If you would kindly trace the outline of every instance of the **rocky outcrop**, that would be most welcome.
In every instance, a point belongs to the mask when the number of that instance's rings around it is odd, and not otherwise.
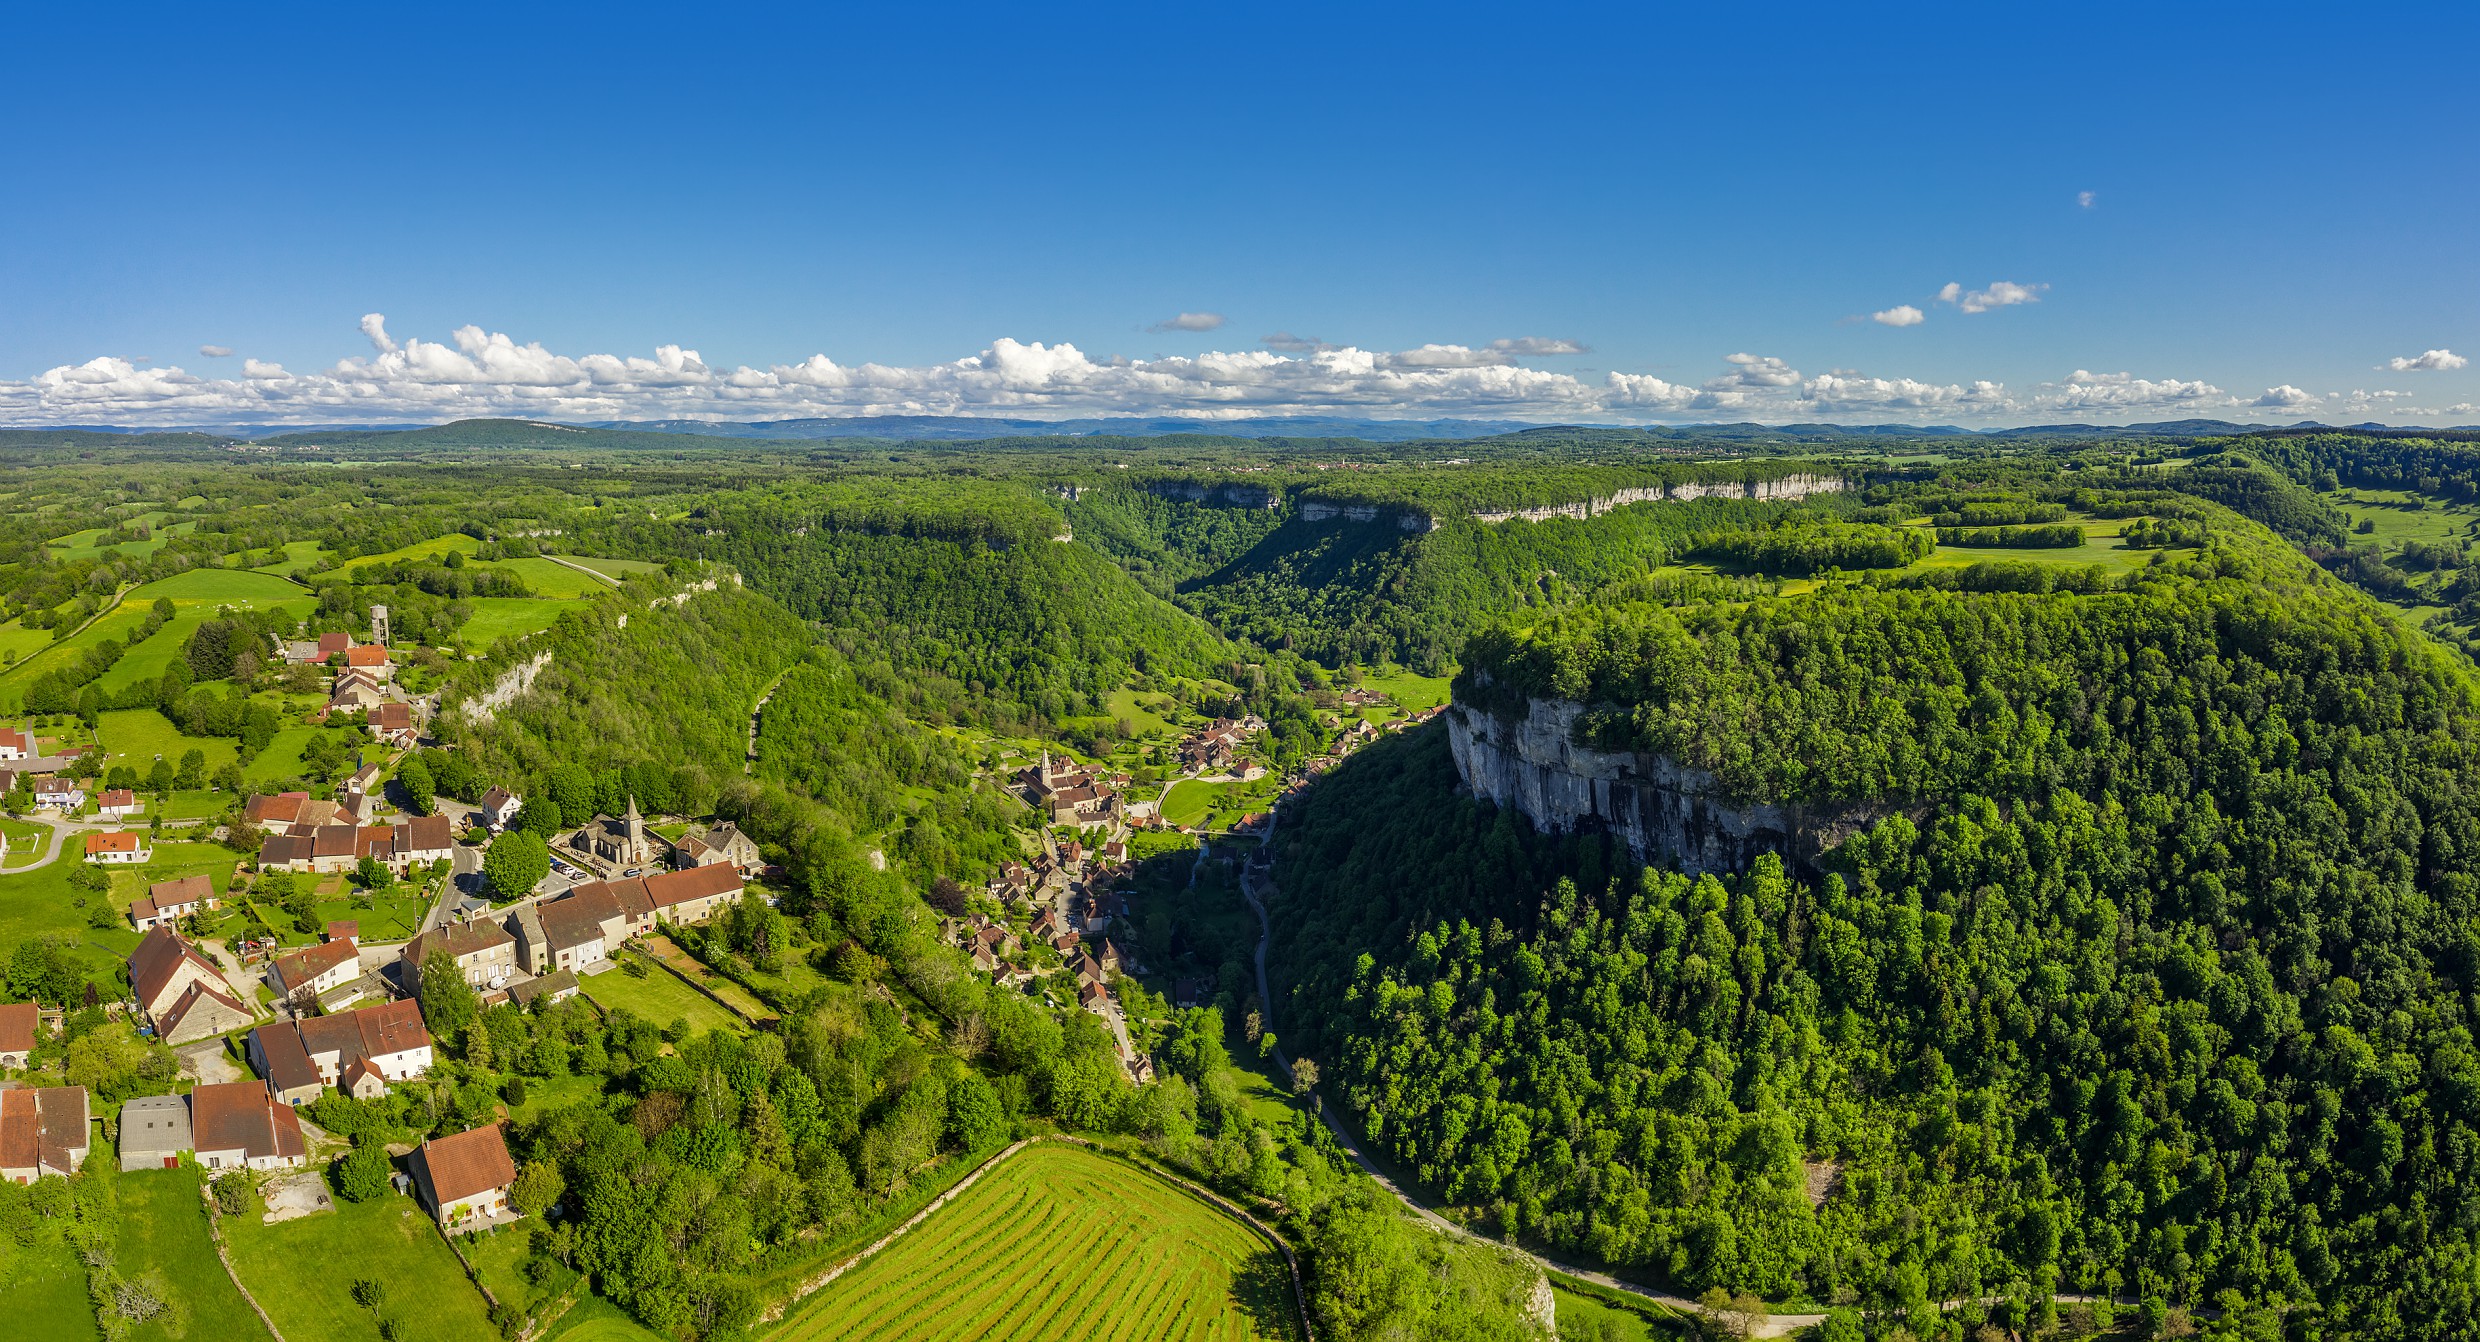
[[[1426,533],[1438,525],[1438,519],[1422,513],[1378,505],[1340,504],[1315,500],[1301,502],[1299,515],[1304,522],[1321,523],[1339,518],[1356,523],[1374,523],[1386,518],[1400,530],[1410,533]]]
[[[1763,852],[1778,852],[1794,867],[1811,868],[1821,853],[1894,811],[1891,805],[1860,803],[1781,803],[1733,799],[1708,774],[1657,755],[1605,751],[1577,744],[1573,733],[1584,706],[1564,701],[1532,700],[1522,719],[1508,719],[1459,702],[1446,711],[1453,754],[1460,776],[1476,795],[1519,811],[1544,831],[1605,830],[1624,843],[1640,862],[1675,865],[1686,873],[1741,871]]]
[[[1847,486],[1840,476],[1796,474],[1769,480],[1711,482],[1682,482],[1665,486],[1624,489],[1607,496],[1566,504],[1516,509],[1476,509],[1471,516],[1487,524],[1519,519],[1538,522],[1561,517],[1583,520],[1635,503],[1692,500],[1704,498],[1738,498],[1761,501],[1793,501],[1819,494],[1840,492]]]
[[[1211,506],[1234,507],[1252,509],[1272,509],[1279,506],[1282,497],[1278,491],[1266,485],[1235,483],[1208,484],[1190,481],[1156,481],[1143,486],[1146,491],[1162,497]]]

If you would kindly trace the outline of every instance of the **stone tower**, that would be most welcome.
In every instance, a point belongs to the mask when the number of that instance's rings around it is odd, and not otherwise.
[[[643,819],[633,794],[629,798],[628,808],[625,819],[628,861],[633,864],[642,864],[650,860],[650,854],[646,840]]]

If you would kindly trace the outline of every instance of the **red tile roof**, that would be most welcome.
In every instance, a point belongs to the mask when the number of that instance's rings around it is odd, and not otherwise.
[[[76,1152],[91,1145],[88,1093],[82,1085],[0,1091],[0,1168],[42,1170],[66,1175],[76,1171]]]
[[[176,907],[201,903],[214,897],[214,884],[210,878],[202,874],[154,884],[150,886],[148,898],[157,908]]]
[[[388,648],[378,645],[358,645],[344,650],[348,667],[366,667],[383,666],[389,664]]]
[[[89,856],[111,853],[134,853],[139,851],[140,835],[135,832],[91,832],[86,836],[85,851]]]
[[[274,970],[288,992],[294,991],[347,962],[359,958],[355,944],[341,941],[327,942],[282,956],[275,962]]]
[[[692,900],[740,892],[743,888],[743,881],[737,869],[725,862],[649,876],[643,879],[651,903],[658,910]]]
[[[338,632],[320,634],[318,641],[319,653],[322,659],[347,650],[353,645],[350,634]]]
[[[400,853],[450,850],[453,846],[453,825],[446,815],[417,816],[399,828],[397,847]]]
[[[499,1126],[494,1124],[444,1138],[437,1138],[424,1142],[416,1154],[436,1205],[444,1205],[512,1184],[517,1174]]]
[[[296,791],[270,796],[253,795],[245,804],[245,818],[252,823],[269,823],[290,824],[297,818],[302,803],[310,798],[308,793]]]
[[[192,1124],[195,1149],[202,1152],[241,1150],[249,1158],[300,1157],[307,1153],[297,1117],[290,1106],[275,1102],[262,1084],[245,1082],[198,1085],[191,1094]]]
[[[20,1003],[0,1004],[0,1053],[29,1052],[34,1046],[40,1009],[35,1002]]]
[[[133,789],[108,789],[101,794],[99,805],[103,807],[126,807],[135,805],[136,801]]]
[[[377,705],[369,711],[367,722],[369,726],[389,731],[411,730],[412,725],[410,705],[396,702],[388,702]]]

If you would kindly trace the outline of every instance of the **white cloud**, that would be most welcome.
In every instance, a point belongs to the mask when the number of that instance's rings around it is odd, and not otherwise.
[[[444,341],[390,337],[376,314],[363,323],[374,352],[305,372],[250,358],[237,375],[212,378],[111,356],[54,368],[26,381],[0,381],[0,424],[126,423],[151,425],[425,423],[485,415],[567,421],[659,419],[753,420],[866,415],[998,415],[1036,419],[1130,414],[1239,418],[1270,414],[1491,417],[1576,422],[1673,418],[1991,423],[2226,414],[2294,417],[2305,405],[2389,407],[2403,393],[2367,391],[2316,396],[2284,383],[2246,401],[2204,381],[2085,371],[2020,390],[1989,380],[1936,381],[1840,368],[1810,377],[1781,357],[1736,352],[1705,382],[1615,371],[1593,381],[1517,362],[1569,348],[1574,342],[1534,338],[1380,351],[1279,334],[1259,348],[1145,360],[1091,354],[1073,345],[999,338],[970,356],[921,366],[840,363],[822,354],[764,366],[713,367],[696,350],[666,343],[643,355],[567,354],[468,325]]]
[[[2440,413],[2452,415],[2459,415],[2480,413],[2480,404],[2466,403],[2459,403],[2448,407]]]
[[[228,358],[235,352],[232,348],[224,346],[211,344],[204,344],[198,347],[201,356],[211,358]]]
[[[2127,372],[2099,373],[2078,369],[2061,383],[2043,383],[2035,395],[2019,403],[2032,412],[2109,415],[2135,413],[2199,412],[2204,410],[2237,408],[2238,401],[2220,388],[2202,381],[2140,379]]]
[[[1925,321],[1925,315],[1920,308],[1906,303],[1889,309],[1876,312],[1871,315],[1871,320],[1879,324],[1894,327],[1906,327],[1920,324]]]
[[[2268,388],[2261,396],[2247,402],[2250,407],[2303,413],[2313,411],[2323,400],[2318,395],[2288,384]]]
[[[1704,384],[1708,390],[1721,390],[1731,388],[1771,388],[1797,385],[1801,375],[1781,359],[1769,356],[1756,356],[1742,352],[1725,356],[1725,362],[1733,366],[1733,370]]]
[[[1968,314],[1978,314],[2002,307],[2039,302],[2039,293],[2049,288],[2047,284],[2024,285],[2009,281],[1994,281],[1986,289],[1963,291],[1959,284],[1951,282],[1941,288],[1938,294],[1939,300],[1959,305],[1961,311]]]
[[[1491,341],[1487,349],[1511,357],[1540,357],[1581,355],[1589,352],[1589,347],[1579,342],[1566,339],[1538,337],[1522,337],[1510,339],[1504,338]]]
[[[1225,324],[1225,317],[1219,313],[1205,312],[1182,312],[1169,319],[1153,324],[1146,329],[1154,333],[1181,332],[1205,332],[1218,329]]]
[[[384,314],[368,313],[361,318],[360,329],[378,351],[384,354],[396,352],[396,342],[386,333]]]
[[[2097,197],[2095,192],[2091,190],[2082,190],[2077,193],[2077,202],[2080,208],[2091,210],[2095,206]]]
[[[2379,366],[2380,371],[2407,372],[2412,371],[2455,371],[2465,367],[2469,360],[2446,349],[2432,349],[2416,356],[2392,358],[2387,364]]]

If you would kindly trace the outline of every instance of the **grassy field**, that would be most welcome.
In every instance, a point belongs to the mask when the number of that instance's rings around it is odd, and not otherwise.
[[[0,672],[0,707],[9,712],[17,712],[28,684],[44,672],[60,664],[75,652],[82,651],[108,638],[126,641],[144,623],[146,608],[122,603],[77,633],[25,657],[14,666]]]
[[[620,968],[583,979],[584,994],[606,1011],[624,1008],[661,1026],[678,1019],[685,1019],[694,1031],[743,1028],[740,1019],[655,966],[648,965],[644,977],[636,977]]]
[[[2466,548],[2480,532],[2480,509],[2406,491],[2343,489],[2322,495],[2349,515],[2353,527],[2352,544],[2376,543],[2389,553],[2414,540]],[[2363,536],[2356,528],[2364,522],[2372,529]]]
[[[292,726],[280,729],[261,753],[243,771],[245,781],[253,785],[278,782],[298,777],[306,768],[302,752],[323,728],[308,726]]]
[[[0,660],[5,660],[12,652],[17,660],[22,660],[47,647],[52,641],[52,630],[26,627],[21,619],[12,619],[0,625]]]
[[[67,855],[40,869],[0,874],[0,947],[14,946],[18,941],[45,934],[65,933],[75,938],[81,961],[106,982],[139,939],[124,918],[128,904],[145,893],[148,884],[195,874],[209,874],[221,887],[238,855],[218,845],[190,842],[165,842],[154,845],[154,859],[143,867],[114,869],[112,889],[104,897],[117,914],[110,928],[96,928],[88,922],[92,905],[79,903],[89,897],[68,885],[68,875],[78,864]]]
[[[377,1340],[377,1318],[393,1318],[405,1342],[461,1342],[495,1336],[482,1297],[412,1198],[390,1195],[362,1205],[338,1200],[335,1210],[269,1226],[252,1217],[227,1218],[222,1222],[237,1273],[288,1339]],[[361,1277],[381,1281],[386,1294],[378,1311],[366,1309],[352,1300],[351,1285]]]
[[[1666,1321],[1651,1309],[1636,1307],[1623,1296],[1588,1283],[1554,1276],[1551,1281],[1561,1342],[1666,1342],[1694,1335],[1686,1329]]]
[[[158,634],[124,656],[100,681],[108,689],[115,689],[140,679],[158,676],[195,628],[221,606],[307,609],[314,603],[301,588],[281,579],[248,571],[197,569],[133,589],[112,609],[79,634],[55,644],[44,630],[45,644],[0,675],[0,697],[12,705],[22,699],[24,685],[73,651],[90,647],[106,638],[126,641],[145,620],[154,600],[169,597],[177,607],[174,619]]]
[[[288,574],[298,569],[317,569],[325,565],[319,542],[305,540],[289,542],[283,547],[283,558],[257,566],[250,571],[267,574]]]
[[[621,578],[631,574],[660,571],[663,566],[659,563],[648,561],[579,556],[560,556],[572,563],[578,564],[615,578]]]
[[[1276,795],[1281,780],[1272,774],[1250,783],[1184,780],[1174,785],[1164,805],[1164,818],[1171,823],[1190,827],[1202,823],[1213,829],[1227,828],[1251,812],[1263,813]]]
[[[487,649],[500,638],[525,636],[549,628],[568,607],[558,599],[543,597],[477,597],[469,600],[474,612],[457,634],[459,644],[476,649]]]
[[[118,1267],[125,1277],[140,1278],[159,1275],[168,1312],[132,1331],[133,1339],[236,1339],[268,1337],[265,1326],[235,1288],[212,1247],[200,1191],[204,1176],[194,1169],[114,1173],[120,1218]]]
[[[239,744],[232,738],[191,737],[183,735],[173,723],[160,712],[151,708],[101,713],[98,717],[98,736],[109,755],[110,764],[129,764],[144,775],[158,755],[177,765],[186,752],[194,748],[203,751],[208,773],[237,758]]]
[[[661,1336],[645,1329],[618,1307],[600,1296],[588,1295],[572,1307],[539,1342],[661,1342]]]
[[[1398,670],[1387,674],[1369,674],[1362,680],[1362,687],[1387,696],[1409,713],[1444,704],[1450,696],[1451,677],[1422,677],[1409,671]]]
[[[46,1235],[43,1243],[30,1249],[11,1245],[6,1255],[0,1257],[0,1298],[5,1298],[10,1342],[90,1342],[100,1336],[86,1290],[86,1273],[72,1250],[54,1235]]]
[[[461,1246],[482,1282],[496,1298],[531,1315],[546,1307],[577,1281],[577,1273],[565,1267],[557,1267],[539,1286],[527,1281],[520,1268],[531,1255],[535,1228],[531,1222],[520,1222],[512,1226],[467,1236]]]
[[[814,1295],[771,1335],[786,1342],[865,1337],[890,1342],[1111,1337],[1243,1340],[1297,1336],[1288,1280],[1281,1257],[1249,1228],[1193,1196],[1119,1162],[1073,1147],[1038,1143],[1009,1158],[911,1232]]]
[[[611,589],[610,585],[591,575],[545,558],[517,558],[488,563],[480,566],[500,569],[517,574],[539,597],[576,598]]]
[[[353,568],[382,565],[398,561],[445,555],[451,552],[461,552],[470,557],[479,552],[481,542],[461,533],[451,533],[386,552],[340,560],[312,577],[313,583],[348,578]]]

